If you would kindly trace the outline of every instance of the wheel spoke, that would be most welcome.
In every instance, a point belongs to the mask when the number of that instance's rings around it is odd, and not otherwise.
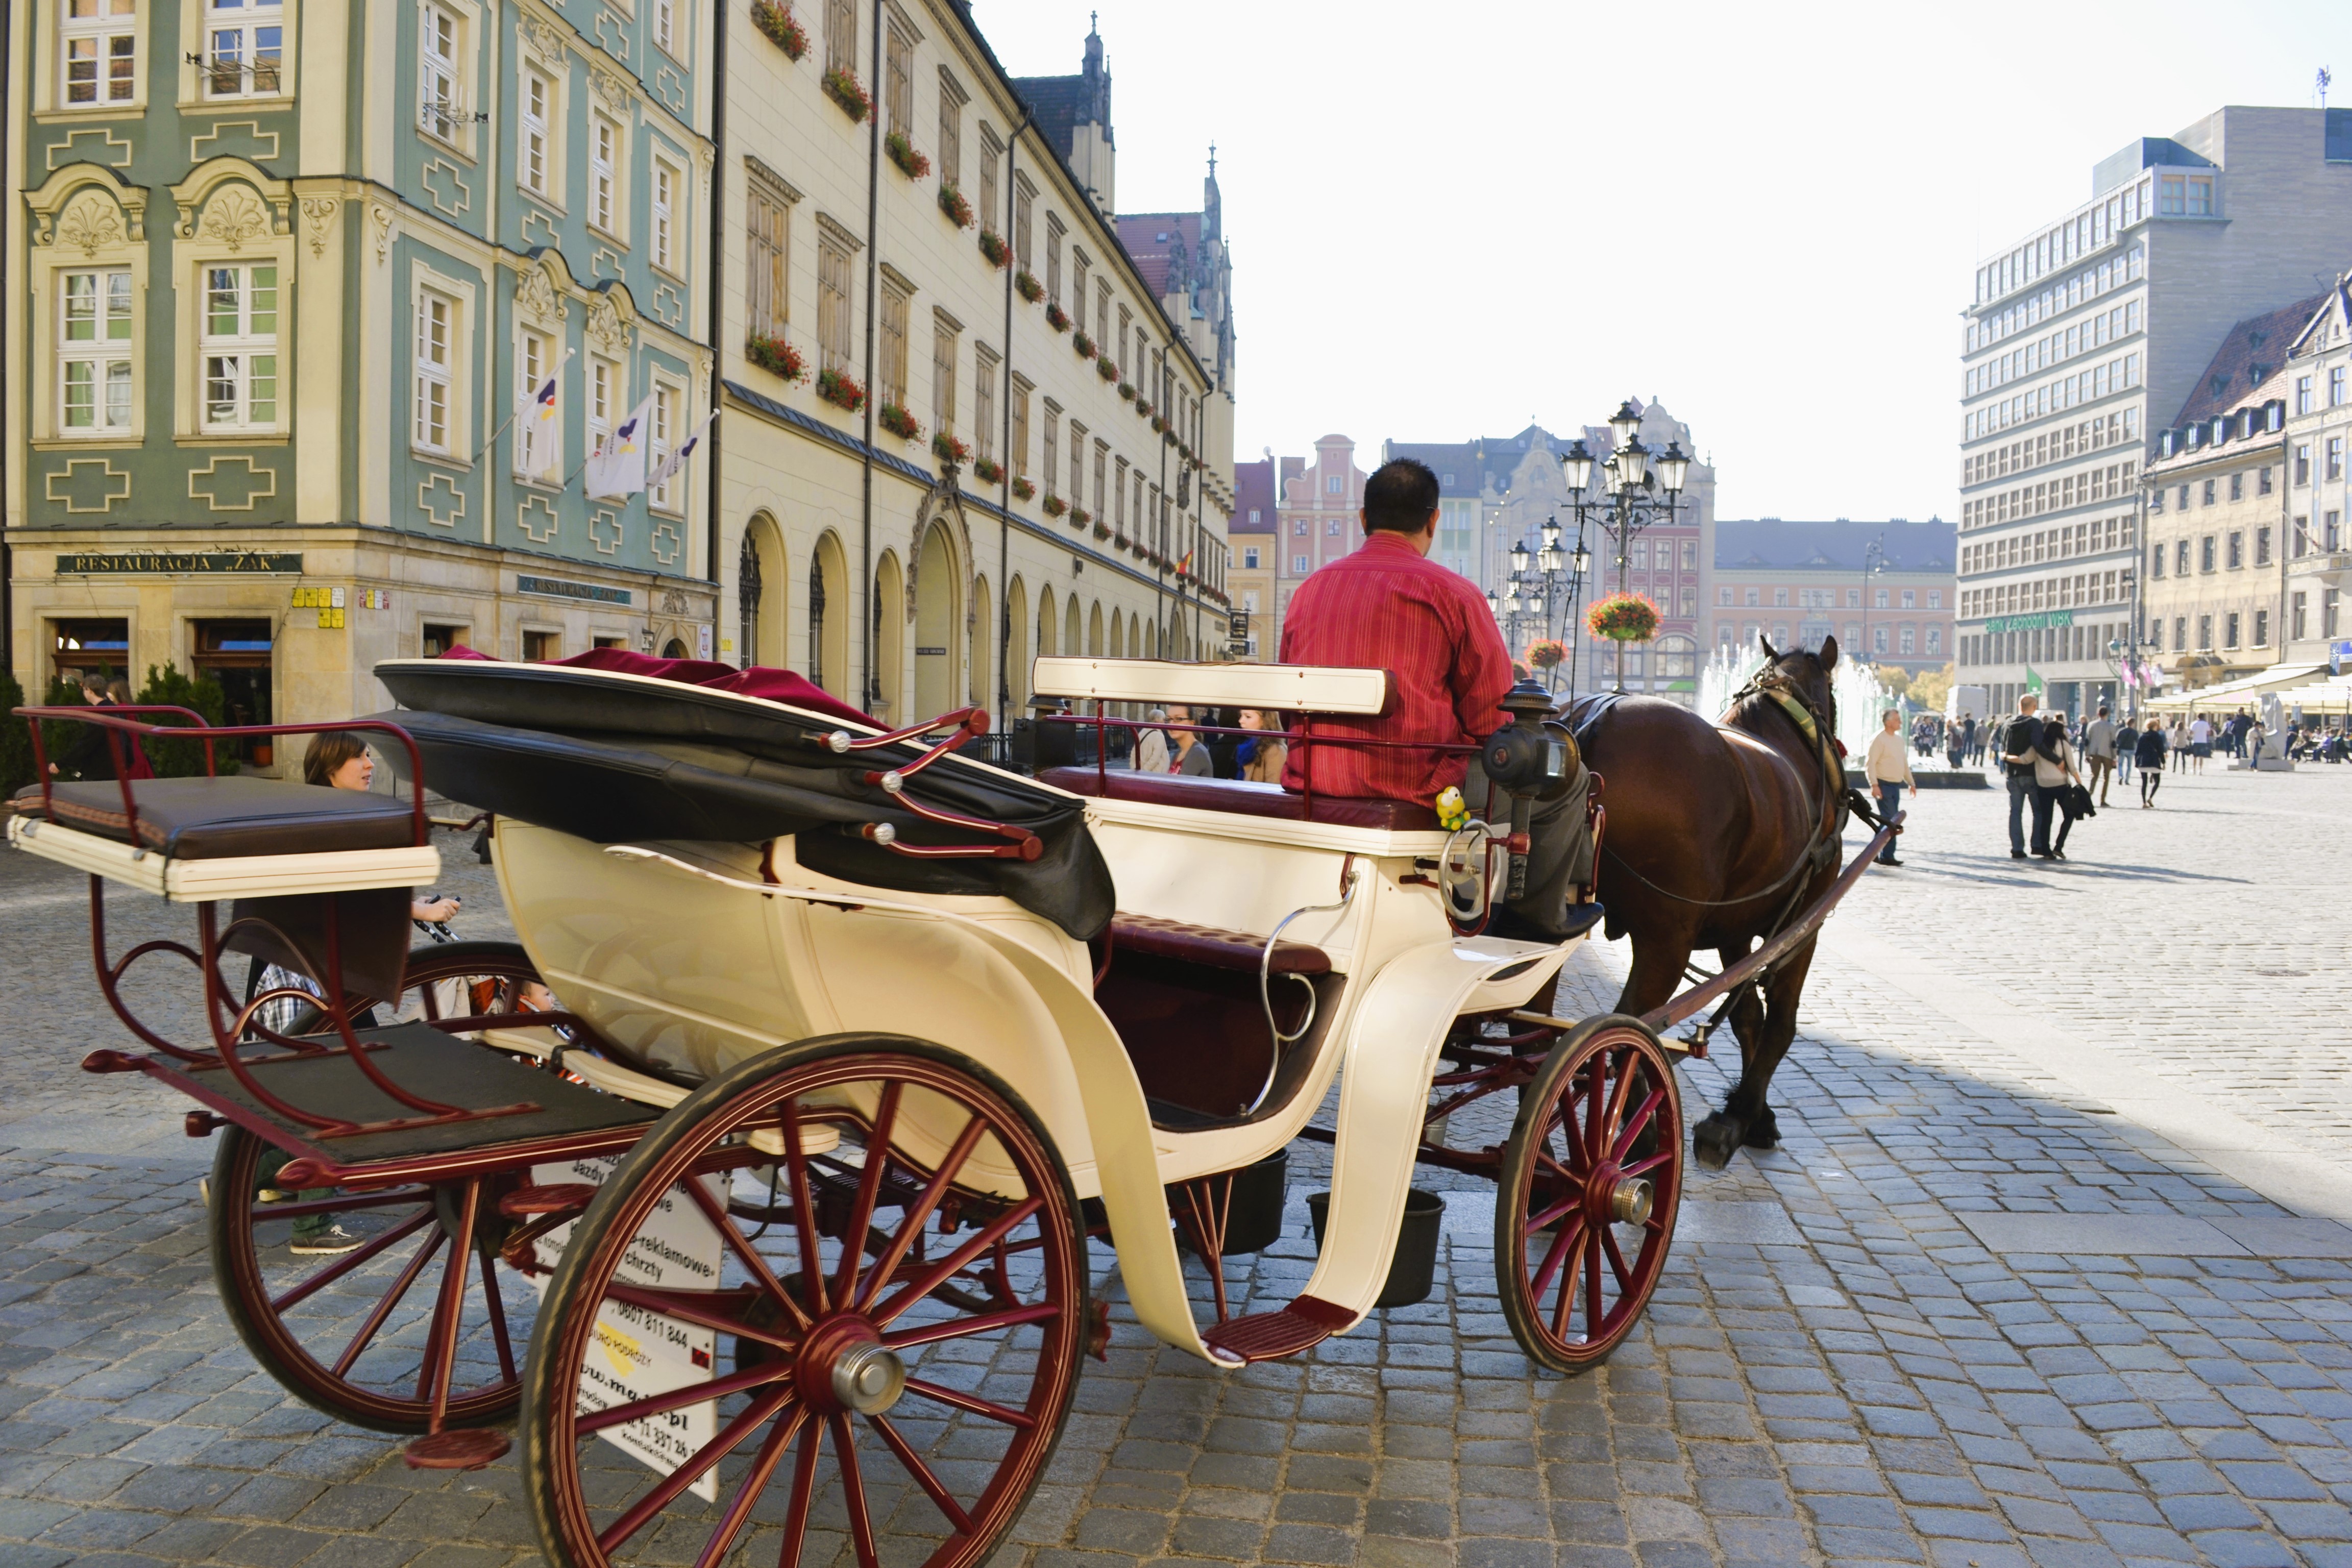
[[[1634,1116],[1628,1120],[1612,1146],[1611,1155],[1612,1159],[1622,1160],[1654,1115],[1664,1098],[1665,1090],[1663,1086],[1653,1089]]]
[[[517,1371],[495,1267],[495,1254],[486,1247],[482,1253],[483,1286],[487,1309],[504,1383],[514,1383],[517,1379]]]
[[[790,1442],[810,1415],[807,1405],[796,1405],[788,1417],[773,1424],[738,1488],[727,1511],[696,1559],[695,1568],[712,1568],[723,1559],[738,1535]]]
[[[789,1359],[763,1363],[723,1377],[688,1385],[575,1417],[575,1429],[584,1436],[638,1419],[707,1402],[791,1377],[793,1364]]]
[[[1602,1318],[1601,1233],[1599,1228],[1589,1232],[1585,1250],[1586,1338],[1589,1342],[1599,1338]]]
[[[608,1555],[635,1535],[677,1496],[741,1443],[750,1433],[773,1416],[795,1397],[790,1387],[774,1390],[754,1401],[709,1442],[698,1449],[597,1537],[598,1547]]]
[[[1580,1221],[1570,1247],[1553,1313],[1552,1331],[1554,1338],[1564,1342],[1568,1335],[1568,1323],[1572,1312],[1586,1249],[1584,1244],[1587,1228]]]
[[[776,1300],[793,1319],[797,1327],[805,1332],[812,1321],[749,1238],[744,1237],[722,1205],[711,1196],[698,1177],[689,1177],[683,1184],[690,1197],[770,1299]]]
[[[1661,1167],[1673,1163],[1676,1156],[1675,1150],[1667,1150],[1654,1155],[1648,1159],[1622,1168],[1620,1174],[1624,1178],[1638,1177]]]
[[[829,1421],[849,1519],[851,1536],[860,1568],[878,1568],[878,1558],[853,1434],[845,1415],[835,1415]]]
[[[812,1316],[823,1316],[828,1308],[806,1155],[803,1148],[797,1103],[787,1100],[782,1109],[782,1140],[794,1209],[795,1226],[801,1256],[803,1283],[810,1298],[807,1304]]]
[[[446,1234],[437,1230],[425,1242],[362,1322],[331,1368],[332,1374],[340,1379],[349,1371],[383,1322],[446,1239]]]
[[[779,1557],[779,1568],[797,1568],[803,1545],[811,1508],[815,1473],[822,1448],[822,1424],[812,1418],[803,1428]]]
[[[1529,1217],[1521,1229],[1522,1241],[1528,1238],[1557,1223],[1559,1218],[1579,1207],[1582,1202],[1581,1195],[1571,1195]]]
[[[864,1245],[889,1160],[890,1141],[904,1085],[893,1079],[884,1088],[866,1142],[865,1163],[849,1225],[845,1232],[842,1257],[835,1291],[835,1298],[845,1303],[857,1300],[858,1268],[865,1250]]]
[[[328,1198],[253,1205],[248,1214],[253,1224],[326,1214],[341,1214],[419,1203],[429,1205],[432,1197],[428,1189],[407,1187],[383,1193],[339,1194]]]
[[[947,1191],[953,1177],[975,1148],[988,1126],[975,1110],[916,1202],[903,1209],[900,1226],[866,1276],[858,1298],[847,1305],[859,1305],[877,1292],[880,1281],[889,1280],[909,1246],[916,1240]]]
[[[1616,1132],[1622,1122],[1625,1104],[1638,1073],[1630,1064],[1620,1064],[1609,1090],[1607,1109],[1601,1122],[1601,1137],[1596,1147],[1607,1147],[1612,1159],[1621,1156],[1622,1152],[1616,1140]]]
[[[1621,1300],[1633,1292],[1631,1273],[1612,1232],[1605,1228],[1600,1232],[1604,1250],[1618,1284]]]
[[[1026,1414],[969,1394],[909,1376],[904,1385],[906,1393],[923,1396],[957,1408],[1024,1429],[1034,1427],[1036,1422]]]
[[[366,1263],[434,1219],[434,1211],[428,1206],[353,1252],[333,1261],[284,1294],[270,1300],[271,1311],[280,1315],[330,1283]]]
[[[1039,1211],[1045,1204],[1042,1198],[1033,1197],[1003,1213],[953,1251],[870,1312],[876,1328],[885,1328],[992,1246],[999,1238]]]
[[[927,1493],[958,1531],[969,1537],[978,1533],[971,1520],[886,1415],[875,1415],[867,1417],[905,1469]],[[915,1387],[911,1380],[908,1385],[910,1391]]]
[[[1540,1303],[1549,1281],[1563,1261],[1572,1255],[1572,1250],[1580,1243],[1583,1223],[1580,1218],[1574,1226],[1563,1228],[1556,1234],[1529,1286],[1528,1300]]]
[[[1045,1303],[884,1334],[884,1343],[895,1349],[968,1336],[1057,1317],[1062,1310],[1057,1305]]]
[[[732,1293],[680,1291],[631,1285],[615,1280],[606,1283],[604,1298],[668,1316],[703,1327],[759,1341],[788,1352],[796,1351],[798,1341],[772,1330],[753,1326],[703,1303],[718,1300],[740,1300]]]

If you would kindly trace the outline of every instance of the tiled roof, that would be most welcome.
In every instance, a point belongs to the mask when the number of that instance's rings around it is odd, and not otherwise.
[[[1271,460],[1236,463],[1234,470],[1236,500],[1234,514],[1228,527],[1228,533],[1271,533],[1276,531],[1276,506],[1273,472],[1275,465]],[[1255,524],[1248,521],[1253,508],[1260,513],[1260,521]]]
[[[1716,569],[1759,569],[1861,572],[1869,543],[1883,537],[1888,571],[1908,573],[1955,571],[1957,526],[1935,518],[1924,521],[1806,521],[1763,519],[1716,522]]]
[[[2324,292],[2233,324],[2172,424],[2176,427],[2233,410],[2248,403],[2263,401],[2253,395],[2263,384],[2278,376],[2294,339],[2329,300]]]
[[[1171,259],[1176,242],[1180,239],[1188,255],[1197,260],[1201,243],[1202,214],[1193,213],[1121,214],[1116,220],[1118,236],[1156,296],[1169,293]]]

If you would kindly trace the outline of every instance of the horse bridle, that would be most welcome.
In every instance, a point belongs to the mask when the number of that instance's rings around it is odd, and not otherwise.
[[[1826,818],[1807,852],[1813,853],[1823,840],[1842,834],[1851,793],[1847,788],[1842,758],[1835,747],[1825,715],[1795,680],[1776,666],[1767,666],[1735,695],[1726,710],[1727,718],[1750,697],[1766,697],[1810,744],[1822,766],[1826,798],[1823,811],[1815,815],[1817,820]]]

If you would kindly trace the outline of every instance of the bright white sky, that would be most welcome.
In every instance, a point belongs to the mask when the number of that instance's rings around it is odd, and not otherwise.
[[[1096,0],[1113,75],[1118,205],[1129,211],[1198,208],[1206,144],[1214,140],[1234,265],[1240,379],[1237,457],[1305,452],[1318,435],[1441,441],[1601,421],[1627,394],[1662,400],[1718,466],[1720,517],[1952,517],[1957,499],[1959,311],[1976,260],[2089,198],[2092,164],[2140,135],[2168,135],[2225,103],[2311,107],[2317,67],[2340,69],[2332,101],[2352,108],[2352,9],[2338,0],[2113,0],[2089,5],[2032,3],[1598,5],[1513,0],[1437,6],[1309,0]],[[1088,5],[977,0],[976,18],[1014,75],[1077,70]]]

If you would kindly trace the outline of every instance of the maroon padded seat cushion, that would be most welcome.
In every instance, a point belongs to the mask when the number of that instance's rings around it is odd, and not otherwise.
[[[1113,955],[1130,954],[1175,960],[1220,969],[1258,972],[1266,943],[1264,937],[1145,915],[1122,912],[1113,915],[1110,931]],[[1316,976],[1330,973],[1328,955],[1316,946],[1284,941],[1275,948],[1268,973]]]
[[[1100,773],[1090,767],[1066,766],[1045,769],[1036,775],[1040,782],[1077,795],[1286,820],[1394,831],[1440,831],[1441,826],[1433,807],[1392,799],[1314,795],[1310,812],[1307,798],[1274,784],[1140,773],[1126,768],[1112,768]]]
[[[405,847],[415,844],[413,809],[387,795],[240,775],[216,778],[190,777],[135,781],[131,786],[137,811],[138,844],[176,858],[203,859]],[[122,842],[131,842],[119,784],[86,782],[53,785],[52,802],[59,825]],[[45,815],[39,784],[21,789],[11,803],[16,815],[37,818]]]

